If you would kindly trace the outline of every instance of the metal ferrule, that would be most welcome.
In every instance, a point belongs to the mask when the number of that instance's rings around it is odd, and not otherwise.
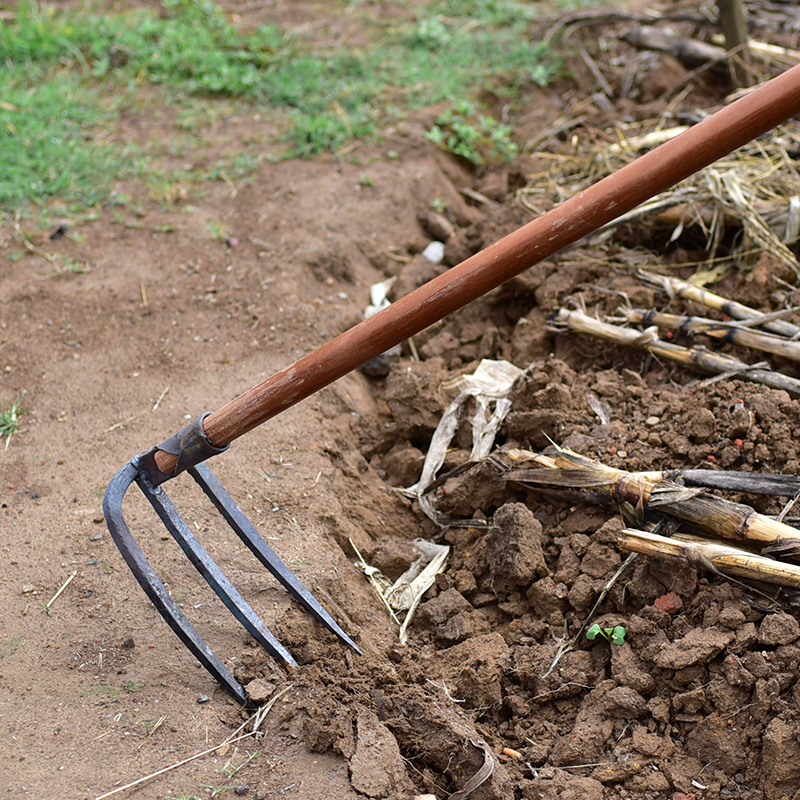
[[[143,460],[146,464],[147,474],[155,487],[168,480],[215,455],[225,452],[230,445],[219,447],[214,446],[204,432],[203,421],[212,412],[205,412],[189,425],[168,439],[157,445],[149,452],[143,455]],[[159,469],[155,461],[155,452],[160,451],[168,453],[177,457],[176,465],[170,473],[165,473]]]

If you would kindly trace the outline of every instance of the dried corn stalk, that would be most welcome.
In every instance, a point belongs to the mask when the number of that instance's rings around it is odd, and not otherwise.
[[[800,547],[800,530],[759,513],[747,505],[737,503],[657,477],[662,473],[634,473],[614,468],[560,447],[553,457],[519,450],[506,451],[493,455],[493,460],[501,469],[506,479],[532,489],[563,495],[569,491],[591,502],[611,502],[620,507],[628,518],[641,523],[648,512],[653,512],[692,524],[721,538],[767,544],[771,549],[790,550]]]
[[[776,319],[771,315],[764,315],[757,310],[709,291],[702,286],[670,276],[660,275],[640,269],[638,275],[644,283],[667,293],[670,298],[676,297],[696,302],[738,320],[756,320],[759,326],[772,333],[791,338],[800,336],[800,328],[782,319]]]
[[[618,539],[621,549],[653,557],[665,557],[681,561],[693,567],[700,568],[716,573],[793,588],[800,589],[800,566],[789,564],[744,551],[738,548],[712,541],[685,540],[665,537],[650,532],[625,528]]]
[[[756,331],[744,327],[739,323],[722,322],[693,316],[681,316],[662,312],[633,309],[620,309],[627,322],[649,326],[654,325],[662,329],[702,334],[734,344],[778,355],[794,361],[800,361],[800,341],[791,340],[772,333]]]
[[[610,324],[591,317],[581,312],[560,309],[548,318],[548,327],[557,332],[566,330],[591,335],[602,339],[648,352],[656,356],[680,363],[706,373],[732,376],[786,391],[795,396],[800,396],[800,380],[771,370],[766,363],[750,365],[731,356],[710,351],[701,347],[688,348],[659,339],[655,328],[639,331]]]

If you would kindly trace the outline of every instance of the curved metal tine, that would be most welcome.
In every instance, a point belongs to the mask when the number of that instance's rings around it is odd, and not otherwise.
[[[152,568],[130,532],[122,513],[122,500],[128,488],[139,476],[139,465],[136,457],[121,469],[109,483],[103,501],[104,514],[110,533],[122,556],[139,584],[162,617],[177,635],[186,647],[231,696],[243,705],[249,704],[243,688],[210,648],[178,606]]]
[[[362,654],[361,650],[291,571],[264,539],[207,466],[201,463],[188,470],[204,492],[211,500],[232,528],[258,559],[302,606],[325,627],[356,652]]]
[[[267,628],[259,617],[226,576],[192,533],[184,520],[161,486],[153,487],[145,474],[139,473],[136,478],[138,484],[170,533],[183,550],[193,565],[233,615],[245,628],[251,636],[275,658],[292,666],[298,665],[291,655]]]

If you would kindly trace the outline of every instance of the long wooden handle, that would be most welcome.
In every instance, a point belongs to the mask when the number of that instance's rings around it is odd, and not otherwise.
[[[375,357],[493,289],[528,268],[549,257],[800,112],[800,64],[778,76],[669,141],[646,154],[495,243],[333,339],[212,413],[204,421],[204,432],[215,446],[224,446]]]

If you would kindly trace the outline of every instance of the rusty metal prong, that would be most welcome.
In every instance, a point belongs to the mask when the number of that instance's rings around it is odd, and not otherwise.
[[[219,511],[232,529],[242,540],[256,557],[300,604],[307,611],[325,627],[356,652],[362,654],[361,649],[344,631],[279,557],[237,505],[220,482],[206,465],[201,463],[187,470]]]
[[[210,648],[172,598],[164,585],[152,568],[130,532],[122,513],[122,502],[127,489],[141,474],[140,457],[135,457],[122,468],[109,483],[103,501],[104,513],[109,531],[122,556],[139,584],[162,617],[169,625],[187,648],[212,676],[240,703],[248,705],[247,697],[243,688]]]
[[[150,482],[146,473],[140,471],[135,480],[166,527],[193,565],[236,619],[242,624],[251,636],[275,658],[292,666],[298,665],[291,655],[266,627],[259,617],[226,576],[193,534],[180,514],[161,486],[154,487]]]

